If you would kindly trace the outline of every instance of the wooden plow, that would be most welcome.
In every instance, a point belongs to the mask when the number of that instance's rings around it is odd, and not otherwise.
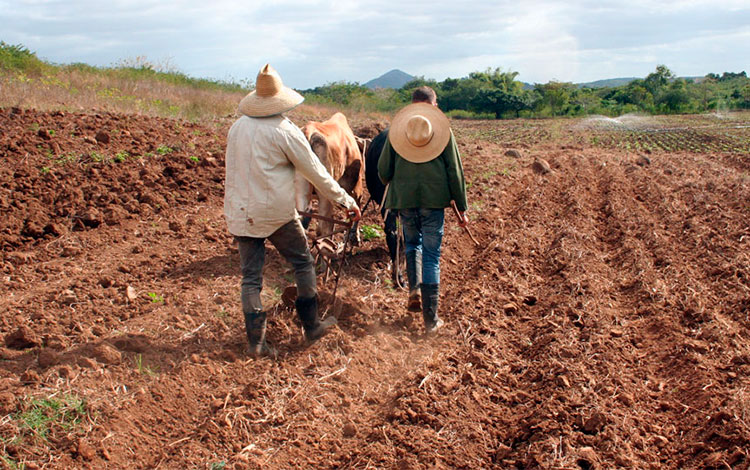
[[[337,289],[339,282],[347,256],[352,247],[349,244],[349,234],[354,224],[351,220],[340,220],[305,211],[298,211],[300,216],[313,218],[329,222],[333,224],[333,230],[329,233],[311,237],[311,251],[313,254],[316,267],[322,261],[326,266],[323,279],[327,284],[330,274],[334,276],[334,282],[333,299],[331,305],[335,305]],[[344,242],[335,242],[334,236],[344,232]]]

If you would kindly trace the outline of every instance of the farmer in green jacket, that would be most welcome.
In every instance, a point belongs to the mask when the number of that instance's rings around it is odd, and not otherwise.
[[[444,209],[451,206],[451,201],[455,201],[459,214],[459,223],[463,228],[468,222],[465,213],[467,207],[465,183],[460,155],[447,117],[437,108],[437,98],[433,89],[425,86],[415,90],[414,96],[424,95],[425,99],[407,106],[397,113],[391,124],[389,134],[378,163],[378,173],[381,180],[388,185],[385,203],[387,209],[397,211],[403,230],[405,242],[409,290],[408,311],[419,311],[421,305],[426,333],[433,333],[444,324],[438,316],[441,244],[444,231]]]

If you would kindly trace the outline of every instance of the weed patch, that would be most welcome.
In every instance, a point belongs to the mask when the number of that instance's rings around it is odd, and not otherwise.
[[[160,155],[166,155],[174,151],[174,149],[168,146],[164,145],[157,147],[156,152]]]
[[[383,230],[377,225],[371,225],[361,224],[360,229],[363,241],[367,241],[383,237]]]
[[[126,161],[130,156],[130,154],[126,151],[120,151],[115,155],[114,160],[115,162],[122,163]]]
[[[144,375],[152,376],[156,374],[156,369],[143,363],[143,359],[142,354],[137,354],[135,357],[135,364],[136,370],[139,374]]]
[[[22,435],[33,437],[36,440],[47,440],[48,435],[55,430],[59,429],[65,432],[75,432],[87,414],[86,404],[85,400],[73,395],[65,395],[61,398],[53,397],[31,399],[26,407],[26,410],[14,416],[14,420],[17,422]]]
[[[106,156],[96,151],[93,151],[90,155],[91,160],[97,163],[105,163],[109,162],[109,158]]]

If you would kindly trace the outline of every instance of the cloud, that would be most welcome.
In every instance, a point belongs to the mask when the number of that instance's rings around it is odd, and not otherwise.
[[[699,75],[711,71],[738,70],[750,63],[746,46],[750,21],[750,8],[744,0],[668,0],[660,2],[641,0],[582,0],[572,1],[534,0],[523,2],[479,0],[467,4],[463,2],[417,0],[389,1],[268,0],[264,2],[183,0],[162,3],[143,0],[113,0],[106,2],[90,0],[0,0],[0,23],[4,24],[1,41],[24,44],[53,62],[83,62],[107,66],[123,58],[145,55],[154,60],[168,58],[184,72],[196,76],[229,79],[253,79],[264,62],[271,62],[292,87],[308,88],[339,80],[364,82],[394,68],[437,79],[466,76],[473,71],[499,67],[520,72],[519,78],[533,83],[553,80],[584,81],[615,76],[641,76],[652,71],[657,63],[665,63],[679,73],[683,69]]]

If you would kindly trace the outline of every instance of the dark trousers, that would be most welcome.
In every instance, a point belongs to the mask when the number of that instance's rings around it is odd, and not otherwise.
[[[301,223],[297,220],[292,220],[278,229],[267,238],[287,261],[293,265],[298,296],[304,298],[315,297],[317,293],[314,263]],[[263,309],[260,296],[262,288],[262,271],[265,259],[265,238],[260,238],[236,236],[239,246],[242,276],[241,287],[241,296],[243,312],[247,313]]]

